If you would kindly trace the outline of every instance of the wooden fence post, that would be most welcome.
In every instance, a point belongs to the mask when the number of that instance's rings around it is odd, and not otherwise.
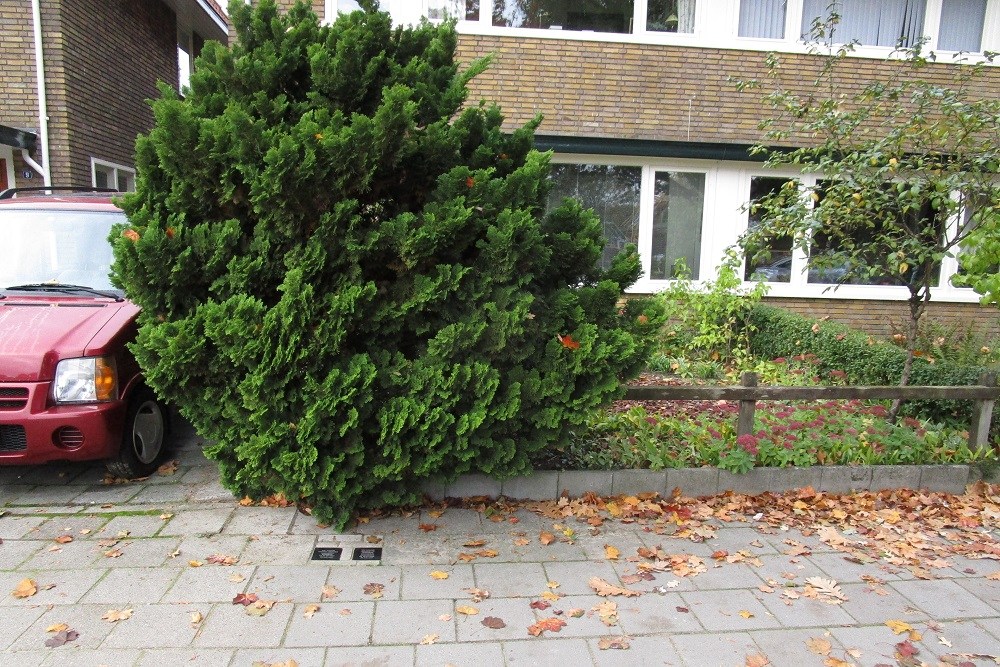
[[[737,433],[737,437],[744,434],[750,434],[754,431],[755,400],[752,399],[748,400],[740,400]],[[758,377],[756,373],[752,372],[744,372],[741,376],[741,385],[745,387],[756,387],[758,383]]]
[[[970,447],[980,447],[988,445],[992,416],[995,402],[992,398],[987,400],[975,400],[971,424],[969,430],[968,442]],[[993,372],[984,372],[979,379],[979,385],[991,387],[996,387],[997,374]]]

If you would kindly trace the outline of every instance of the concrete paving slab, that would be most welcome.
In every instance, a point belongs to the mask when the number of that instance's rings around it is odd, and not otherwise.
[[[987,617],[995,616],[998,612],[986,603],[970,595],[968,591],[953,580],[912,580],[891,582],[887,585],[901,593],[920,608],[927,610],[933,610],[934,618],[939,620],[944,619]]]
[[[362,665],[370,665],[374,667],[413,667],[415,647],[409,644],[408,646],[375,646],[356,648],[344,648],[332,647],[327,649],[325,667],[358,667]]]
[[[239,507],[234,512],[230,520],[222,529],[223,534],[234,535],[283,535],[288,534],[297,510],[293,507],[282,508],[278,507]]]
[[[663,636],[670,636],[676,633],[687,632],[700,632],[704,630],[696,615],[691,612],[680,593],[672,592],[664,594],[648,594],[640,597],[618,600],[618,617],[621,628],[630,635],[648,635],[655,634]]]
[[[683,665],[682,659],[677,652],[669,638],[665,636],[651,637],[632,637],[628,637],[629,648],[625,650],[606,649],[602,651],[599,647],[600,638],[590,639],[588,643],[595,663],[598,667],[648,667],[652,665],[662,665],[666,667],[677,667]],[[614,636],[613,632],[607,636]]]
[[[313,549],[316,544],[316,537],[309,535],[262,535],[254,539],[249,540],[240,557],[240,563],[263,565],[309,565]]]
[[[355,602],[347,603],[329,602],[317,604],[320,609],[307,618],[306,614],[307,604],[296,604],[287,633],[283,642],[284,646],[291,647],[365,646],[370,642],[375,606],[375,602]]]
[[[178,570],[173,568],[168,569],[155,567],[145,568],[116,568],[112,569],[85,594],[81,600],[82,603],[104,604],[128,604],[156,602],[169,590],[180,574]]]
[[[401,573],[401,567],[384,565],[378,566],[340,564],[328,566],[325,585],[334,586],[341,591],[334,601],[367,601],[396,600],[400,599]],[[369,584],[381,584],[381,596],[377,597],[365,592],[365,587]],[[317,595],[321,593],[322,585],[317,589]]]
[[[327,583],[329,571],[325,568],[306,566],[269,565],[257,567],[247,586],[247,591],[258,595],[263,599],[275,599],[306,603],[319,601],[322,595],[322,588]],[[368,568],[372,573],[382,568]]]
[[[453,565],[401,566],[400,598],[404,600],[427,599],[453,599],[467,597],[468,593],[463,590],[475,587],[475,581],[472,565],[468,564],[457,564]],[[443,573],[449,575],[444,579],[436,578],[431,575],[436,573]]]
[[[136,649],[108,649],[102,648],[95,650],[82,649],[78,650],[60,651],[58,655],[52,654],[44,664],[54,666],[65,667],[93,667],[97,664],[101,667],[133,667],[141,652]]]
[[[166,667],[172,665],[190,665],[200,667],[230,667],[235,651],[231,649],[201,649],[186,648],[182,649],[152,649],[144,650],[135,667]]]
[[[397,600],[377,601],[375,608],[374,624],[371,639],[372,643],[380,645],[410,644],[415,645],[428,635],[438,635],[440,642],[454,642],[456,638],[455,621],[455,603],[449,600],[401,601]],[[450,620],[441,620],[441,616],[448,616]]]
[[[28,559],[43,549],[48,547],[51,543],[32,540],[14,540],[7,538],[0,537],[0,571],[11,570],[17,570]]]
[[[824,658],[809,650],[806,642],[811,639],[818,639],[830,642],[832,656],[842,659],[846,657],[843,652],[845,650],[829,632],[821,628],[811,629],[789,630],[763,630],[753,631],[749,633],[751,637],[765,656],[770,660],[770,664],[778,666],[785,665],[821,665]]]
[[[494,644],[435,644],[416,647],[415,665],[419,667],[439,667],[443,665],[453,665],[457,667],[468,666],[486,666],[503,664],[503,653],[500,643]]]
[[[873,585],[865,583],[852,584],[846,583],[840,586],[848,600],[841,606],[858,624],[877,625],[888,619],[899,619],[911,624],[928,620],[930,616],[925,612],[915,607],[912,602],[895,589],[887,585]]]
[[[131,618],[115,623],[112,630],[102,644],[103,648],[120,649],[135,647],[152,648],[181,648],[189,646],[199,630],[190,623],[190,614],[199,610],[192,606],[172,604],[128,605],[133,611]]]
[[[0,607],[0,651],[4,651],[25,632],[26,628],[35,622],[45,611],[45,607],[23,607],[19,608],[7,607]]]
[[[244,605],[234,605],[230,602],[213,605],[210,611],[206,614],[200,630],[193,642],[193,646],[202,647],[233,648],[234,638],[238,638],[238,647],[271,648],[280,646],[293,610],[292,603],[279,601],[262,617],[247,615]]]
[[[596,561],[549,562],[544,564],[544,570],[548,581],[552,581],[560,584],[554,591],[564,595],[584,595],[593,594],[593,590],[589,585],[589,580],[594,577],[601,578],[617,586],[622,585],[617,576],[617,572],[608,560]],[[548,589],[544,587],[534,592],[536,596]]]
[[[9,647],[9,651],[22,651],[41,650],[46,648],[44,642],[53,635],[46,630],[51,626],[64,623],[79,633],[79,638],[59,649],[97,649],[113,628],[112,624],[100,618],[108,611],[108,606],[76,604],[77,605],[58,605],[46,610],[31,623],[26,626],[25,630]],[[71,650],[63,651],[59,653],[70,653]]]
[[[504,642],[502,646],[505,661],[507,665],[529,666],[550,665],[566,665],[581,666],[594,664],[586,639],[569,639],[545,638],[540,640]]]
[[[182,512],[177,513],[164,525],[159,534],[163,536],[170,535],[208,535],[219,533],[235,510],[231,507],[222,507],[209,509],[186,509]]]
[[[855,619],[839,605],[831,604],[824,601],[804,598],[800,598],[793,600],[773,594],[766,594],[758,592],[757,597],[784,628],[817,628],[854,625]]]
[[[182,569],[170,588],[163,594],[159,601],[170,603],[231,603],[232,599],[239,593],[247,592],[247,588],[254,571],[253,566],[238,566],[231,567],[206,567]]]
[[[127,483],[119,485],[102,485],[87,487],[72,499],[72,503],[86,506],[108,504],[126,504],[141,491],[142,487],[133,483]]]
[[[493,597],[527,597],[536,595],[545,590],[548,578],[541,563],[473,563],[477,587],[490,591]]]
[[[848,649],[854,649],[860,654],[858,658],[850,660],[861,667],[871,667],[882,664],[895,664],[895,644],[902,641],[905,637],[895,635],[890,628],[883,624],[878,626],[860,626],[829,629],[831,633],[842,646]]]
[[[0,597],[0,606],[15,606],[19,607],[41,605],[63,606],[76,604],[83,596],[107,571],[102,569],[88,569],[72,570],[68,569],[52,570],[38,570],[22,569],[15,572],[0,572],[0,592],[11,592],[20,580],[30,578],[36,582],[38,591],[35,595],[25,599],[18,599],[6,593]]]
[[[36,539],[37,531],[36,529],[48,520],[46,517],[19,514],[8,512],[0,516],[0,539],[9,540],[23,539],[26,538]],[[4,568],[4,564],[0,563],[0,568]]]
[[[940,622],[926,629],[921,628],[923,639],[918,645],[921,651],[920,656],[924,661],[930,661],[932,657],[946,664],[945,657],[963,653],[1000,656],[1000,644],[994,636],[972,621],[963,620],[959,622]],[[988,659],[982,659],[983,664],[989,664]],[[950,646],[941,642],[942,637]]]
[[[991,606],[1000,613],[1000,581],[986,579],[982,577],[971,578],[957,579],[956,583],[966,590],[971,595],[977,596],[980,600]],[[993,572],[1000,571],[1000,564],[996,564],[999,566]]]
[[[282,666],[287,665],[289,660],[294,660],[298,667],[325,667],[325,660],[326,650],[319,648],[252,648],[236,650],[233,660],[232,665],[251,665],[258,663],[269,665],[277,664]]]
[[[479,614],[472,616],[456,614],[455,624],[457,640],[461,642],[497,642],[503,640],[519,640],[527,637],[527,628],[537,621],[538,615],[530,606],[530,600],[525,598],[489,598],[477,603],[469,600],[467,593],[465,598],[458,598],[457,604],[470,605],[479,610]],[[499,618],[506,624],[504,628],[495,629],[484,626],[482,622],[487,617]],[[553,605],[567,610],[571,607],[564,599]]]
[[[680,594],[690,610],[707,630],[714,631],[741,632],[755,629],[780,628],[780,623],[750,590],[732,590],[697,591]]]
[[[745,665],[748,656],[755,655],[762,652],[748,632],[728,632],[724,634],[683,634],[670,637],[677,653],[688,667],[732,667]]]

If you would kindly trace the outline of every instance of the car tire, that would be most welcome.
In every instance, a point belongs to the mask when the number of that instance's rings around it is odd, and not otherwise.
[[[165,406],[147,389],[143,388],[135,392],[129,403],[124,424],[121,446],[117,456],[107,461],[107,467],[114,476],[125,478],[147,477],[155,471],[166,453],[167,413]]]

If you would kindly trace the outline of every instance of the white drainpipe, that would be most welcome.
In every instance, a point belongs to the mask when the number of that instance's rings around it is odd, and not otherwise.
[[[48,132],[47,101],[43,55],[40,0],[32,0],[32,5],[34,29],[35,55],[39,116],[39,128],[40,132],[42,165],[29,158],[26,151],[22,151],[22,156],[29,165],[43,176],[45,186],[51,186]]]

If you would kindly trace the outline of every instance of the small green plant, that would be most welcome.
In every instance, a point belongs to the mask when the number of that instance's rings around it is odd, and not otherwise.
[[[667,321],[661,337],[659,352],[667,357],[683,358],[691,362],[711,362],[715,364],[739,363],[749,357],[750,338],[752,327],[748,319],[750,311],[766,294],[768,287],[761,282],[745,289],[740,274],[742,268],[738,257],[730,252],[720,268],[716,279],[707,281],[699,285],[690,279],[690,273],[680,261],[677,267],[678,278],[657,296],[665,312]],[[696,373],[692,370],[692,376],[717,376],[715,371]]]
[[[1000,341],[983,333],[973,321],[946,323],[934,320],[927,320],[921,324],[916,336],[915,355],[929,361],[946,361],[959,364],[994,367],[1000,364]],[[905,325],[890,320],[893,333],[890,340],[897,346],[904,347],[906,342]]]

